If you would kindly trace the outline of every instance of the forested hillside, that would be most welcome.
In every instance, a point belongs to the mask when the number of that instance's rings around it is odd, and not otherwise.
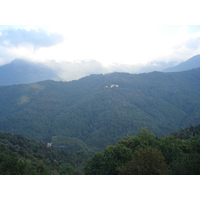
[[[14,134],[0,131],[0,175],[77,175],[81,174],[92,175],[162,175],[199,175],[200,173],[199,167],[200,163],[200,140],[199,136],[200,130],[200,125],[193,127],[189,127],[171,134],[165,137],[157,137],[152,132],[145,128],[134,136],[127,136],[119,141],[113,146],[108,146],[101,152],[95,153],[89,150],[71,149],[64,148],[56,149],[42,142],[27,138],[19,134]],[[189,139],[183,140],[181,135],[177,134],[185,132],[190,135]],[[68,144],[72,141],[68,140]]]
[[[85,149],[86,146],[92,149],[96,148],[101,150],[108,145],[113,145],[119,140],[128,135],[133,136],[144,127],[148,127],[157,136],[165,136],[174,131],[193,125],[199,124],[200,118],[200,68],[183,72],[170,73],[154,72],[135,75],[126,73],[116,73],[101,75],[92,75],[76,81],[64,82],[46,81],[34,83],[0,87],[0,130],[24,135],[28,137],[46,142],[52,142],[57,148],[64,147],[69,150],[78,149]]]
[[[171,133],[172,136],[179,139],[188,139],[195,136],[200,136],[200,124],[196,126],[191,126],[181,130],[179,130],[173,133]]]
[[[150,131],[146,129],[142,129],[136,136],[128,136],[123,139],[118,141],[114,146],[108,146],[105,148],[103,153],[96,153],[93,157],[87,164],[85,168],[85,174],[88,175],[200,175],[200,140],[199,136],[194,136],[189,139],[185,140],[175,139],[172,135],[161,138],[156,136]]]
[[[0,175],[26,175],[30,174],[31,175],[60,175],[83,174],[83,169],[89,157],[90,157],[94,154],[90,152],[86,153],[82,151],[68,151],[64,149],[58,150],[52,147],[47,147],[47,144],[42,142],[27,138],[19,134],[14,134],[0,131]]]

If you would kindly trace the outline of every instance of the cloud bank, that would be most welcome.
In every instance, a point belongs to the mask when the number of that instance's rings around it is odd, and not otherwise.
[[[27,59],[42,62],[49,60],[54,60],[62,64],[65,72],[71,76],[65,78],[70,79],[72,75],[77,78],[81,75],[87,75],[91,73],[101,73],[117,71],[122,72],[137,73],[163,69],[186,60],[195,55],[200,54],[200,26],[149,26],[143,25],[139,26],[126,24],[122,26],[115,24],[112,27],[108,26],[93,26],[89,23],[84,24],[78,23],[72,23],[65,26],[24,26],[0,26],[0,66],[7,63],[17,58]],[[77,60],[97,60],[98,64],[94,62],[84,63],[85,62],[76,63],[72,63]]]
[[[54,33],[50,33],[42,29],[34,30],[35,29],[30,30],[22,29],[5,29],[0,31],[0,45],[6,47],[17,47],[26,45],[30,45],[34,47],[35,48],[45,47],[49,47],[60,43],[64,41],[64,37],[60,34]]]

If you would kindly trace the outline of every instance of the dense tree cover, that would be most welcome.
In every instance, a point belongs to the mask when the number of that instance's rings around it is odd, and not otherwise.
[[[52,137],[52,143],[53,147],[60,148],[64,148],[68,150],[68,151],[72,151],[87,150],[88,148],[86,144],[80,140],[76,138],[72,138],[63,136],[56,136]]]
[[[200,134],[200,125],[196,125],[198,126],[191,126],[181,130],[177,131],[173,133],[170,134],[172,135],[176,138],[181,139],[189,139],[191,137],[195,136],[199,136]]]
[[[118,141],[115,146],[108,146],[105,148],[103,153],[96,153],[93,157],[87,164],[85,168],[85,174],[88,175],[200,175],[200,140],[199,136],[194,136],[186,140],[176,139],[172,135],[161,138],[156,136],[150,131],[146,129],[142,129],[136,136],[128,136],[123,139]]]
[[[18,134],[13,134],[5,132],[0,131],[0,174],[3,175],[48,175],[52,174],[57,175],[67,175],[83,174],[83,166],[85,165],[88,158],[88,154],[82,151],[70,152],[64,149],[60,150],[51,147],[47,147],[45,143],[30,139]]]
[[[117,171],[120,173],[118,174],[127,175],[137,174],[140,175],[161,175],[166,173],[167,171],[167,166],[165,162],[165,159],[162,153],[157,149],[149,146],[149,147],[138,149],[140,150],[135,150],[132,157],[130,161],[126,162],[125,164],[117,168]]]
[[[20,175],[24,174],[41,175],[51,174],[60,175],[90,174],[99,175],[129,175],[133,174],[140,175],[157,175],[170,174],[174,175],[189,174],[191,175],[200,173],[200,140],[199,135],[192,136],[188,139],[185,140],[176,138],[177,136],[170,135],[162,138],[154,135],[152,132],[145,128],[134,136],[127,136],[123,139],[119,140],[114,146],[107,146],[103,152],[93,153],[99,149],[92,150],[80,141],[73,138],[67,138],[63,136],[52,138],[56,147],[47,147],[47,144],[42,142],[27,138],[19,134],[13,134],[0,131],[0,175]],[[200,126],[198,125],[191,130],[197,130]],[[56,146],[56,141],[60,146]],[[62,140],[62,143],[58,140]]]
[[[200,68],[190,71],[174,73],[166,73],[156,72],[140,74],[115,73],[102,75],[92,75],[76,81],[62,82],[47,81],[30,84],[26,84],[0,87],[0,129],[7,132],[18,133],[30,138],[47,142],[56,142],[57,147],[59,142],[55,138],[67,137],[74,145],[74,141],[78,141],[77,148],[85,149],[85,145],[90,148],[96,148],[103,149],[108,145],[113,145],[119,140],[127,135],[135,135],[143,127],[147,127],[151,130],[158,136],[164,136],[170,133],[185,127],[198,124],[200,119]],[[68,141],[65,145],[69,150],[75,148],[72,144],[70,148]],[[110,87],[114,84],[120,87]],[[61,140],[60,146],[63,146]]]

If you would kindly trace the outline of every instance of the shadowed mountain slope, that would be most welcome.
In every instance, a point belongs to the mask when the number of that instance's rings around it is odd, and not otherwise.
[[[133,135],[139,131],[143,127],[147,127],[159,136],[163,136],[187,126],[199,124],[200,118],[200,68],[184,72],[170,73],[154,72],[135,75],[126,73],[116,73],[101,75],[92,75],[76,81],[65,82],[45,81],[31,84],[0,87],[0,129],[8,132],[19,133],[31,138],[45,141],[45,142],[58,141],[58,137],[66,139],[77,138],[79,144],[87,145],[91,147],[103,148],[108,145],[113,144],[128,134]]]
[[[200,55],[195,55],[197,56],[194,56],[184,62],[181,63],[173,67],[168,68],[162,71],[167,72],[176,72],[189,70],[200,67]]]
[[[25,83],[31,83],[46,80],[61,80],[54,71],[45,65],[41,63],[36,63],[29,61],[21,59],[16,59],[11,62],[11,63],[4,65],[0,67],[0,85],[9,85]]]

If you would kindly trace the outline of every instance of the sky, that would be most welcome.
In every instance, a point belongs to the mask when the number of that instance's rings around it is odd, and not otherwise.
[[[131,65],[132,67],[143,66],[149,63],[162,61],[167,62],[181,62],[191,57],[200,53],[200,25],[195,25],[195,20],[188,17],[198,17],[194,13],[198,10],[194,5],[192,0],[189,5],[178,1],[158,1],[154,0],[150,1],[110,0],[93,1],[89,0],[57,1],[46,1],[42,2],[36,1],[12,1],[12,8],[10,5],[10,0],[8,0],[4,8],[9,8],[12,17],[8,17],[8,13],[6,9],[2,9],[5,21],[0,27],[0,65],[7,63],[16,58],[22,58],[31,59],[39,61],[51,60],[72,62],[79,60],[95,60],[101,63],[108,68],[114,65]],[[193,11],[189,12],[192,4]],[[27,25],[16,25],[18,24],[29,24]],[[175,25],[179,22],[182,25]],[[7,15],[8,19],[4,16]]]

